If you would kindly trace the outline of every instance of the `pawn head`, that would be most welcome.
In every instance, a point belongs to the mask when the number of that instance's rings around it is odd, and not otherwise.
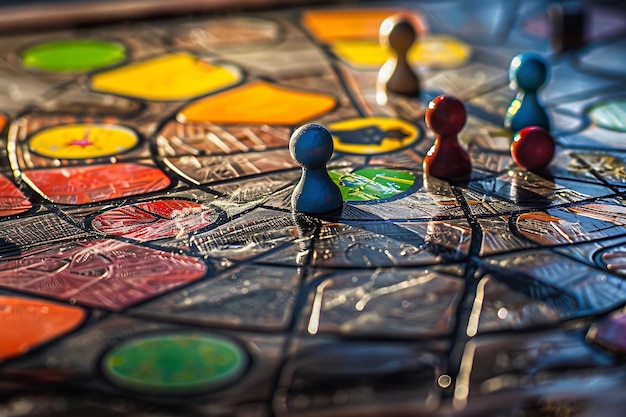
[[[548,165],[553,157],[555,149],[555,141],[548,131],[540,127],[534,126],[529,126],[516,133],[514,140],[511,146],[511,154],[514,161],[518,166],[531,170],[540,169]]]
[[[332,137],[326,128],[318,124],[306,124],[295,130],[290,139],[289,148],[292,158],[299,164],[305,168],[312,169],[323,168],[331,157],[333,153],[334,146]]]
[[[548,74],[547,64],[544,58],[535,53],[525,53],[518,55],[512,59],[509,71],[509,78],[514,87],[517,87],[526,91],[535,91],[546,82]]]
[[[446,136],[455,135],[459,133],[465,124],[467,119],[467,113],[464,104],[458,99],[452,96],[440,95],[430,102],[425,114],[425,120],[428,127],[438,136]]]
[[[413,24],[406,18],[401,15],[395,15],[384,20],[380,27],[379,35],[379,39],[382,46],[390,48],[397,54],[405,54],[415,42],[417,38],[417,33]]]

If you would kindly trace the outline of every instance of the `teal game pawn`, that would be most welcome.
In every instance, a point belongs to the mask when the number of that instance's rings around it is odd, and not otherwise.
[[[333,153],[334,147],[332,136],[323,126],[316,124],[307,124],[297,129],[291,136],[289,146],[290,154],[295,161],[302,166],[302,175],[293,192],[291,200],[293,209],[299,212],[311,214],[318,214],[334,212],[340,210],[343,204],[342,195],[339,188],[330,177],[327,171],[326,164],[330,159]]]
[[[511,103],[507,111],[505,118],[505,127],[509,128],[512,132],[517,132],[528,126],[537,126],[549,131],[550,129],[550,123],[548,115],[539,100],[537,90],[547,81],[548,69],[546,61],[539,55],[534,53],[525,53],[516,56],[511,62],[509,73],[509,78],[513,87],[519,90],[517,96]]]

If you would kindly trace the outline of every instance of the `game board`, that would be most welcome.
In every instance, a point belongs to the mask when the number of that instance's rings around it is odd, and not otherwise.
[[[120,23],[55,31],[37,31],[0,37],[0,105],[2,128],[0,152],[0,417],[9,416],[523,416],[621,416],[626,405],[626,339],[626,67],[626,11],[611,4],[589,4],[585,48],[555,54],[551,46],[545,1],[451,1],[299,8]],[[515,167],[510,154],[511,133],[503,128],[504,113],[515,93],[507,83],[510,58],[527,51],[542,53],[551,64],[550,80],[539,95],[550,113],[557,149],[552,163],[543,171],[531,172]],[[301,174],[287,147],[291,131],[308,121],[325,125],[334,137],[335,153],[328,166],[345,199],[341,215],[311,217],[291,211],[290,195]],[[472,178],[464,185],[422,176],[422,161],[434,138],[422,119],[428,100],[444,92],[464,100],[469,120],[460,137],[473,162]],[[376,102],[375,75],[387,56],[376,40],[380,21],[399,11],[409,14],[422,35],[408,56],[421,77],[424,93],[419,101],[395,97],[382,106]]]

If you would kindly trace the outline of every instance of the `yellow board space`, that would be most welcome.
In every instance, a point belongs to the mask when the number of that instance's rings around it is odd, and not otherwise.
[[[419,137],[418,129],[410,123],[404,120],[394,118],[378,117],[366,117],[343,120],[331,123],[327,126],[333,138],[335,151],[353,154],[368,155],[378,154],[390,152],[402,149],[415,143]],[[380,140],[376,144],[371,138],[376,136],[380,136]],[[346,138],[350,136],[356,141],[348,141]],[[363,141],[360,143],[355,143],[359,141]]]
[[[335,41],[346,40],[371,40],[378,39],[379,28],[382,22],[387,18],[394,15],[401,14],[405,16],[411,20],[419,33],[423,33],[425,30],[423,19],[414,12],[399,8],[385,8],[383,9],[369,9],[355,10],[351,9],[341,10],[328,10],[310,11],[303,14],[302,22],[312,35],[321,41],[331,43]]]
[[[188,99],[220,90],[240,82],[243,77],[241,70],[233,65],[227,64],[214,64],[204,61],[189,53],[176,53],[157,57],[95,74],[91,78],[91,85],[94,90],[124,96],[159,101],[171,101]]]
[[[298,124],[331,111],[336,105],[336,99],[330,95],[290,89],[262,81],[258,81],[199,100],[182,109],[177,116],[178,122],[236,124],[250,124],[289,125]]]
[[[419,38],[415,45],[409,50],[408,56],[409,62],[415,65],[444,68],[453,68],[464,64],[469,60],[472,50],[470,46],[459,39],[446,35],[427,35]],[[335,55],[355,67],[381,67],[390,56],[390,52],[381,46],[377,40],[345,40],[331,43],[330,46]]]
[[[133,130],[117,125],[71,124],[51,127],[36,133],[28,140],[29,150],[46,157],[58,159],[86,159],[116,155],[132,149],[138,142],[137,134]]]

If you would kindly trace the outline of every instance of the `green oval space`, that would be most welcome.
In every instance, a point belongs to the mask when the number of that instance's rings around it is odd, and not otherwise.
[[[114,347],[105,357],[103,363],[103,371],[111,382],[123,388],[150,393],[173,394],[186,394],[212,390],[228,384],[239,378],[246,369],[248,359],[246,354],[238,344],[222,336],[193,333],[179,333],[148,336],[131,340]]]
[[[382,168],[363,168],[353,172],[329,171],[330,178],[340,187],[344,201],[366,201],[381,200],[393,197],[407,190],[414,184],[415,176],[410,172],[406,170],[402,170]]]
[[[589,112],[589,116],[594,123],[603,128],[621,132],[626,132],[626,98],[621,98],[604,102],[592,107]]]
[[[25,67],[51,72],[83,72],[111,65],[123,61],[126,56],[126,50],[123,45],[114,42],[88,39],[82,40],[65,40],[42,43],[30,47],[22,52],[22,62]]]

